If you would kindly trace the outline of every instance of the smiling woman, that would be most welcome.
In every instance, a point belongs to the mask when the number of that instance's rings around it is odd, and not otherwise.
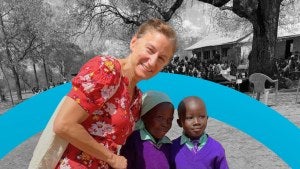
[[[127,137],[132,131],[134,124],[139,118],[141,103],[141,92],[136,86],[139,81],[153,77],[167,65],[171,59],[176,49],[176,33],[168,24],[158,19],[151,19],[140,26],[137,32],[133,37],[130,43],[130,55],[123,59],[119,59],[109,56],[96,56],[86,63],[72,81],[72,88],[63,102],[54,121],[53,128],[54,132],[60,137],[70,143],[63,154],[56,168],[62,168],[66,167],[71,168],[127,168],[127,160],[122,156],[117,155],[118,148],[125,143]]]

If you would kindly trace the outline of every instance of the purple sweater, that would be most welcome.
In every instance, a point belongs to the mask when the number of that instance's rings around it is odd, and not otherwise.
[[[127,140],[124,146],[122,146],[120,153],[122,155],[127,159],[128,166],[127,169],[170,169],[169,164],[170,154],[171,144],[164,144],[159,148],[158,148],[149,140],[143,141],[145,140],[141,140],[140,133],[139,131],[134,131],[127,139]]]
[[[228,169],[228,166],[225,155],[225,151],[221,144],[212,138],[208,136],[208,139],[206,143],[196,154],[189,149],[185,144],[180,145],[180,137],[174,140],[173,141],[171,153],[171,168],[182,169]]]

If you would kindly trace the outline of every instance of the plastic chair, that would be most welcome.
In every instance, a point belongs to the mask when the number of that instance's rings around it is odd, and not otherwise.
[[[299,78],[298,83],[296,95],[296,103],[298,103],[298,97],[300,86],[300,80]]]
[[[253,91],[253,96],[256,92],[257,94],[256,100],[260,100],[260,94],[263,93],[265,94],[265,104],[269,103],[268,102],[268,95],[271,89],[272,88],[268,89],[265,88],[265,84],[266,80],[267,80],[272,83],[275,83],[275,105],[277,104],[278,88],[278,79],[274,80],[267,76],[267,75],[260,73],[254,73],[249,76],[249,81],[251,85],[251,82],[254,86]]]

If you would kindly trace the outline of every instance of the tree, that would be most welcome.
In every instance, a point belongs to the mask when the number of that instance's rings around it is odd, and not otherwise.
[[[61,80],[66,79],[68,79],[68,77],[73,71],[73,73],[78,71],[79,67],[78,68],[78,64],[83,58],[83,52],[79,47],[79,46],[69,42],[61,42],[57,41],[50,46],[48,46],[52,49],[50,54],[49,55],[51,56],[49,64],[53,67],[52,68],[56,69],[58,73],[61,77]]]
[[[209,16],[213,18],[211,21],[213,26],[218,32],[222,32],[224,34],[228,34],[230,35],[238,33],[240,36],[241,32],[242,34],[246,34],[250,33],[253,30],[251,22],[245,18],[242,18],[237,15],[230,10],[223,10],[228,8],[217,8],[211,5],[206,7],[207,12],[206,12]],[[287,0],[283,0],[281,4],[280,9],[278,24],[278,27],[287,31],[293,31],[293,26],[291,25],[296,25],[299,21],[300,14],[299,9],[300,1],[298,1],[298,4],[295,2]]]
[[[1,48],[4,49],[5,58],[3,61],[8,67],[12,72],[14,78],[17,94],[18,100],[22,100],[20,81],[18,70],[19,63],[28,57],[30,53],[38,48],[43,43],[39,35],[38,28],[43,26],[45,20],[42,18],[44,17],[42,9],[43,9],[43,1],[41,0],[26,1],[16,0],[11,1],[5,0],[0,5],[0,28],[1,36],[0,34],[1,42]]]
[[[112,0],[108,2],[107,1],[89,0],[91,1],[79,0],[65,0],[68,8],[69,13],[71,13],[73,19],[79,27],[84,26],[84,30],[88,29],[92,25],[94,20],[96,20],[99,27],[107,23],[112,24],[117,21],[122,20],[123,23],[138,26],[143,22],[148,19],[153,17],[160,18],[165,21],[169,21],[172,17],[175,12],[182,4],[183,0],[166,0],[162,1],[154,0],[123,0],[125,1]]]
[[[105,43],[105,40],[120,40],[125,42],[129,42],[128,41],[136,27],[146,20],[153,17],[161,19],[168,22],[172,17],[172,21],[176,15],[175,12],[182,4],[184,0],[166,0],[162,1],[156,0],[127,0],[121,1],[117,0],[105,1],[92,0],[88,1],[82,0],[65,0],[65,6],[69,14],[68,23],[73,28],[78,28],[73,32],[75,37],[81,36],[86,33],[89,34],[93,34],[90,39],[97,37],[101,37],[103,41],[100,43]],[[100,40],[96,38],[97,42]]]
[[[280,6],[283,0],[233,0],[231,6],[227,6],[227,3],[231,0],[199,0],[199,1],[210,4],[216,7],[233,11],[237,15],[250,21],[253,27],[253,37],[252,50],[249,55],[249,73],[260,72],[268,75],[273,76],[275,69],[274,67],[275,49],[277,38],[278,22],[279,20]]]
[[[11,89],[8,78],[5,73],[2,63],[2,60],[0,63],[0,69],[3,75],[3,79],[5,80],[9,90],[11,101],[12,105],[14,105],[14,102]],[[1,100],[5,101],[5,96],[3,92],[3,88],[2,85],[0,89],[1,91]]]
[[[79,33],[84,33],[89,29],[93,31],[97,28],[102,34],[106,30],[112,31],[117,30],[110,36],[120,36],[119,39],[121,39],[125,32],[133,32],[128,30],[133,29],[144,21],[152,17],[156,17],[168,21],[174,16],[175,12],[182,4],[184,0],[167,0],[163,1],[149,0],[120,1],[114,0],[108,2],[104,1],[90,0],[92,1],[76,0],[65,0],[69,6],[67,11],[70,13],[73,20],[73,24],[81,28]],[[249,73],[260,72],[272,76],[275,68],[274,67],[275,48],[277,37],[278,24],[281,4],[283,5],[283,0],[212,0],[198,0],[201,2],[207,3],[224,10],[230,10],[238,16],[247,20],[250,22],[253,28],[253,37],[252,50],[249,56]],[[284,0],[288,3],[292,2],[294,0]],[[118,26],[123,28],[124,32],[119,29],[115,29],[119,27]],[[115,28],[113,29],[106,29],[108,28]]]
[[[39,54],[33,54],[35,55],[31,57],[31,62],[33,67],[34,75],[35,83],[34,87],[38,88],[39,90],[40,86],[39,81],[37,74],[36,62],[37,63],[38,63],[38,59],[37,55]]]

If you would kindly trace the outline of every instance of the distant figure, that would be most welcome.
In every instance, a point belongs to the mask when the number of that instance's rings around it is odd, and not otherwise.
[[[41,93],[40,92],[41,90],[37,87],[33,87],[32,89],[32,93],[35,94]]]
[[[171,140],[167,137],[165,135],[171,127],[173,118],[174,107],[170,100],[168,96],[162,93],[154,91],[150,91],[143,95],[143,100],[141,114],[141,120],[137,123],[137,127],[139,130],[134,131],[129,137],[124,145],[121,149],[121,155],[127,159],[127,169],[168,169],[170,168],[169,164],[171,144]]]
[[[178,115],[179,119],[177,121],[178,125],[183,128],[183,135],[172,141],[171,160],[171,167],[178,169],[229,169],[226,159],[225,155],[225,151],[222,145],[207,134],[205,132],[206,127],[208,118],[205,105],[203,101],[199,98],[195,96],[191,96],[184,99],[179,103],[178,110]]]
[[[5,93],[3,89],[0,89],[0,102],[4,102],[7,101],[5,95]]]
[[[293,55],[292,54],[290,58],[287,62],[287,64],[283,69],[283,73],[284,71],[285,76],[289,76],[288,75],[291,71],[295,71],[297,59],[294,54]]]

